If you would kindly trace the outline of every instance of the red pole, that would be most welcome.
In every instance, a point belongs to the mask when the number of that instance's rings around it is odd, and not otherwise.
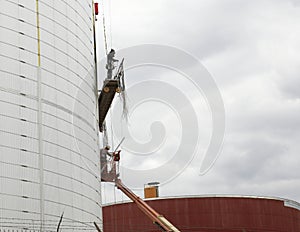
[[[94,3],[95,7],[95,15],[98,15],[99,12],[98,7],[98,3]]]

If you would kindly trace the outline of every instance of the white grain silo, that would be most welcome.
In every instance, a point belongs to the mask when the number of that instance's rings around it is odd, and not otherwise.
[[[102,219],[100,200],[100,190],[99,167],[96,99],[97,95],[96,86],[93,33],[93,5],[92,0],[1,0],[0,19],[0,151],[0,231],[55,231],[62,213],[64,214],[61,226],[63,231],[94,231],[93,222],[97,222],[101,227]]]

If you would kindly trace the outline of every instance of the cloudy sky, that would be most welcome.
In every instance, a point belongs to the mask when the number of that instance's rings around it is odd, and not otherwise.
[[[198,59],[214,79],[224,101],[226,129],[222,149],[212,169],[200,176],[200,165],[210,140],[212,127],[209,117],[209,108],[205,102],[205,96],[195,93],[189,83],[181,84],[184,79],[178,74],[161,68],[141,67],[126,72],[129,101],[136,103],[134,97],[130,92],[132,86],[139,82],[156,79],[166,82],[172,80],[172,85],[185,93],[193,106],[198,119],[198,129],[190,135],[198,134],[199,142],[196,154],[187,167],[182,153],[183,166],[179,162],[180,170],[173,178],[162,185],[160,189],[162,196],[198,195],[203,194],[235,194],[273,196],[287,198],[300,202],[300,80],[299,76],[300,72],[300,0],[255,0],[251,1],[235,0],[171,0],[157,1],[135,0],[124,1],[118,0],[100,0],[100,11],[104,6],[108,47],[113,47],[118,50],[143,44],[155,44],[171,46],[185,51]],[[141,157],[129,155],[128,141],[123,144],[123,166],[141,170],[145,169],[150,170],[160,162],[164,163],[176,152],[176,148],[180,142],[180,123],[176,123],[176,116],[171,116],[174,112],[163,105],[148,102],[129,109],[130,118],[128,127],[132,137],[139,141],[149,139],[149,129],[154,121],[161,121],[165,128],[166,137],[156,150],[160,157],[144,155],[147,165],[143,166]],[[106,183],[103,187],[103,202],[109,202],[126,199],[118,191],[114,192],[112,185]],[[99,56],[104,53],[104,44],[101,15],[99,15],[97,23],[97,36]],[[123,169],[124,182],[134,187],[134,179],[126,176]],[[136,189],[136,193],[143,195],[141,190]],[[153,98],[159,94],[154,91]],[[176,108],[175,112],[185,109]],[[115,145],[119,138],[114,138]],[[151,178],[142,182],[147,183]],[[141,94],[148,90],[144,89]]]

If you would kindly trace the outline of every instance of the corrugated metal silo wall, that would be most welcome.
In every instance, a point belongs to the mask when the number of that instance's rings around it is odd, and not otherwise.
[[[101,226],[101,218],[98,143],[98,136],[96,122],[96,78],[94,72],[93,13],[92,0],[1,0],[0,15],[0,106],[1,110],[0,117],[0,228],[18,231],[25,229],[36,231],[54,231],[61,215],[64,211],[64,217],[61,228],[65,231],[79,230],[94,231],[92,222],[96,220]]]
[[[193,231],[202,232],[294,232],[300,232],[300,210],[293,208],[284,206],[284,202],[279,200],[270,199],[250,198],[211,197],[209,198],[184,198],[166,199],[147,201],[151,206],[164,216],[183,232]],[[159,231],[145,215],[141,213],[134,203],[126,203],[107,206],[103,207],[104,232],[129,231],[150,232]]]

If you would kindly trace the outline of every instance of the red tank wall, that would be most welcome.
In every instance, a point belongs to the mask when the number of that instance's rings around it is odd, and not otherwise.
[[[182,232],[196,231],[199,232],[210,232],[214,231],[223,232],[300,232],[300,211],[293,208],[284,206],[284,202],[280,200],[272,199],[237,197],[201,197],[197,198],[183,198],[163,199],[147,201],[148,204],[164,216]],[[155,225],[142,213],[134,203],[126,203],[113,205],[103,207],[104,232],[150,232],[159,231]]]

